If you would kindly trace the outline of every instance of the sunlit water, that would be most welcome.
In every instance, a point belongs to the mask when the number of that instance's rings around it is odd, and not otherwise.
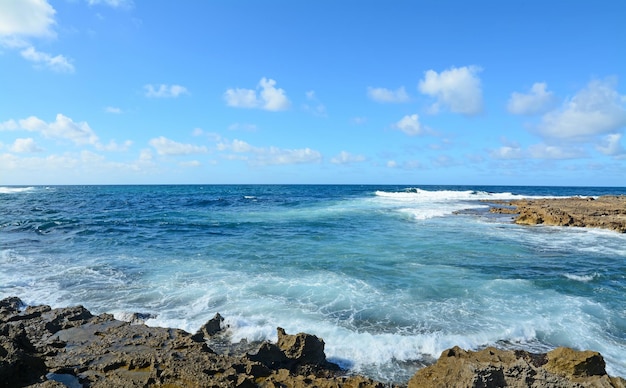
[[[516,226],[509,216],[489,215],[484,200],[523,197],[616,194],[626,193],[625,188],[465,187],[343,186],[65,186],[57,187],[0,187],[0,297],[17,295],[30,304],[49,304],[54,307],[81,304],[95,313],[110,312],[119,317],[134,311],[156,314],[148,325],[178,327],[193,333],[217,312],[225,316],[234,340],[275,340],[277,325],[292,333],[304,331],[324,338],[328,358],[351,370],[384,381],[406,382],[415,370],[437,358],[444,349],[456,345],[473,350],[489,345],[543,352],[560,345],[599,351],[605,356],[609,373],[626,377],[626,235],[595,229]]]

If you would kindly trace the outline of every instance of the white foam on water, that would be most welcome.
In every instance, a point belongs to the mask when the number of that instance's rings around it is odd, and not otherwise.
[[[14,194],[28,192],[34,191],[36,189],[33,187],[0,187],[0,194]]]
[[[563,274],[563,276],[571,280],[572,280],[585,283],[589,282],[599,277],[600,276],[596,271],[595,273],[587,275],[580,275],[567,273]]]
[[[404,191],[399,192],[375,191],[375,197],[380,205],[391,208],[393,210],[410,216],[416,220],[422,220],[449,215],[456,211],[470,209],[488,208],[488,205],[477,202],[483,200],[510,200],[530,197],[518,195],[510,193],[492,193],[481,191],[477,191],[467,190],[463,191],[447,190],[438,190],[432,191],[415,188],[409,188]]]

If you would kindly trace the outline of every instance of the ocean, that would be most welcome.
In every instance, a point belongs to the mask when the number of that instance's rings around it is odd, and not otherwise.
[[[122,319],[135,312],[153,314],[147,325],[177,327],[193,333],[218,311],[224,318],[234,341],[276,340],[276,327],[281,326],[289,333],[306,332],[324,338],[327,358],[347,369],[386,382],[406,382],[416,370],[434,361],[444,349],[457,345],[469,350],[489,346],[545,352],[560,345],[602,352],[609,374],[626,377],[626,234],[596,229],[514,225],[509,215],[490,214],[483,200],[582,195],[626,194],[626,188],[454,186],[280,185],[176,185],[172,186],[70,186],[0,187],[0,297],[18,296],[28,304],[48,304],[55,308],[81,304],[96,314],[108,312]]]

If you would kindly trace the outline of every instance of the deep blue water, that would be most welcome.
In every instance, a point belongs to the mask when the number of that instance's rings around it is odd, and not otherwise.
[[[626,188],[459,186],[396,186],[200,185],[196,186],[94,186],[0,187],[0,297],[16,295],[31,304],[45,303],[57,307],[80,303],[95,313],[110,312],[121,318],[134,311],[156,314],[147,324],[179,327],[194,332],[218,311],[227,318],[234,340],[274,339],[277,325],[291,332],[305,331],[325,338],[327,357],[343,366],[385,381],[403,381],[445,349],[455,345],[473,349],[489,345],[544,351],[562,345],[602,352],[610,373],[626,377],[626,235],[604,230],[555,227],[527,227],[511,224],[509,216],[489,215],[479,200],[542,196],[626,194]],[[453,213],[470,208],[475,211]]]

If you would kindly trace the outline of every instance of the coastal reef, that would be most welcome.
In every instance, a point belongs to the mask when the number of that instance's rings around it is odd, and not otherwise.
[[[110,314],[93,315],[82,306],[53,309],[47,305],[27,306],[16,296],[0,300],[0,387],[285,387],[349,387],[360,388],[394,386],[374,381],[366,377],[350,375],[326,359],[323,340],[313,335],[302,333],[291,335],[278,327],[278,342],[226,344],[224,338],[223,318],[218,314],[193,334],[178,329],[150,327],[142,323],[145,314],[134,314],[130,322],[117,320]],[[456,347],[443,352],[437,363],[418,371],[408,383],[408,387],[626,387],[626,380],[606,375],[604,359],[599,353],[561,348],[542,354],[488,348],[477,352],[466,351]],[[222,350],[218,353],[211,345]]]
[[[616,231],[622,233],[626,233],[626,195],[612,196],[607,195],[596,198],[588,197],[525,199],[506,201],[487,201],[494,204],[505,205],[507,207],[494,206],[489,210],[494,213],[507,214],[516,214],[515,223],[523,225],[534,225],[541,224],[545,225],[602,228]]]

